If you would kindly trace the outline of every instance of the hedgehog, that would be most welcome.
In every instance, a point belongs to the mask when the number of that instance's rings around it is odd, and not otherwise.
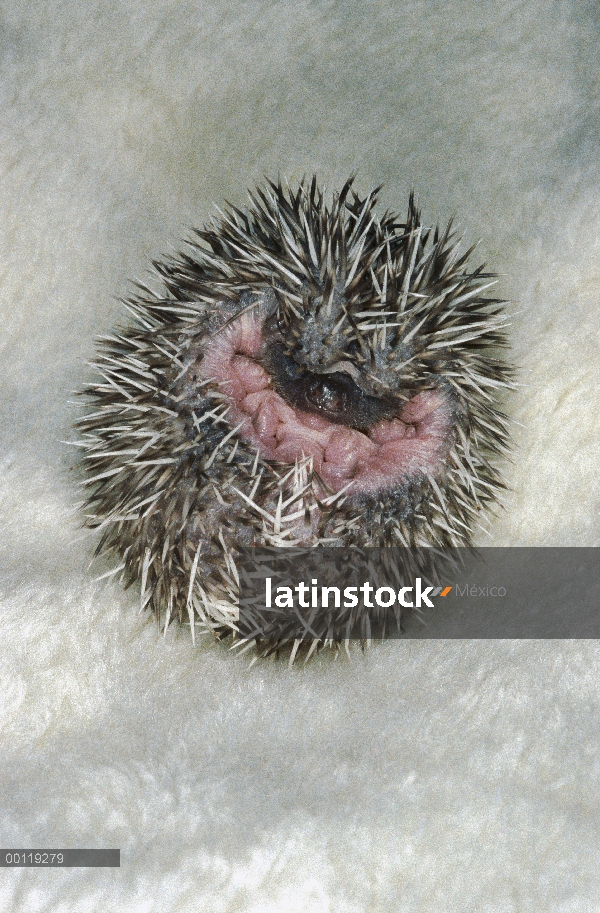
[[[498,504],[505,485],[498,465],[509,449],[510,438],[503,404],[514,373],[504,357],[507,341],[504,302],[488,294],[498,278],[483,266],[468,267],[473,248],[462,252],[451,221],[444,230],[425,228],[412,192],[406,218],[375,211],[381,186],[361,197],[352,177],[330,198],[314,176],[293,186],[270,180],[252,190],[245,209],[228,203],[171,258],[153,262],[156,291],[140,281],[124,304],[134,319],[98,341],[94,380],[84,388],[86,411],[78,421],[85,473],[84,525],[100,535],[95,554],[113,558],[124,585],[140,584],[140,608],[151,611],[165,632],[174,619],[220,638],[230,635],[239,645],[237,553],[240,548],[390,547],[444,549],[471,547],[474,533]],[[264,655],[278,650],[287,638],[276,626],[264,637],[252,641]],[[325,629],[314,632],[310,650],[328,643]]]

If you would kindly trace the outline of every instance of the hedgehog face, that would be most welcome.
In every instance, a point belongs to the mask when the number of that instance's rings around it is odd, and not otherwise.
[[[158,295],[145,288],[126,303],[138,321],[101,340],[97,365],[103,379],[88,386],[93,408],[79,422],[89,475],[86,524],[103,532],[97,551],[116,555],[126,583],[141,581],[142,603],[168,622],[174,615],[218,632],[236,629],[235,548],[241,545],[460,546],[470,544],[471,531],[496,499],[503,483],[494,461],[507,447],[508,433],[498,399],[511,384],[511,370],[497,354],[506,343],[501,303],[484,295],[494,279],[480,267],[470,271],[450,231],[424,230],[411,195],[406,221],[375,213],[376,191],[360,199],[349,180],[328,207],[315,179],[292,190],[273,183],[251,195],[247,211],[232,207],[172,261],[154,264],[165,287]]]
[[[370,392],[373,384],[363,380],[364,366],[337,350],[328,364],[322,355],[320,365],[308,367],[302,359],[303,348],[290,346],[288,340],[301,333],[302,319],[294,318],[297,328],[282,326],[275,316],[268,317],[264,305],[241,315],[208,341],[198,371],[203,378],[217,384],[230,400],[229,423],[233,422],[242,441],[256,448],[264,460],[293,465],[309,456],[314,472],[331,492],[347,491],[347,497],[389,491],[420,474],[436,473],[448,448],[453,426],[450,397],[441,390],[428,390],[409,396],[389,393],[377,396]],[[375,385],[384,390],[381,382]]]

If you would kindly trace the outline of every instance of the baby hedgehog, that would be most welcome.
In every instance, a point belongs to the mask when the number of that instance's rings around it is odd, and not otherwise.
[[[271,182],[251,193],[247,210],[229,205],[210,226],[198,231],[180,255],[154,264],[162,285],[158,294],[138,282],[135,297],[125,302],[136,322],[100,339],[95,382],[86,386],[87,412],[78,422],[86,469],[85,526],[102,534],[96,553],[115,557],[125,583],[141,582],[141,608],[149,607],[165,629],[173,618],[218,635],[235,634],[238,615],[237,547],[244,546],[394,546],[457,547],[470,545],[472,532],[504,486],[494,460],[506,451],[509,438],[500,400],[511,385],[512,370],[501,357],[506,319],[499,300],[485,296],[495,277],[481,266],[471,270],[450,229],[425,229],[411,194],[406,220],[375,212],[378,188],[362,199],[349,179],[329,205],[315,177],[292,188]]]

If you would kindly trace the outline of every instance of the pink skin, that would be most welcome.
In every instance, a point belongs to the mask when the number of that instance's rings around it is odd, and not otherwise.
[[[256,361],[263,345],[261,320],[251,311],[243,315],[214,337],[207,347],[200,368],[201,375],[218,383],[232,401],[228,419],[234,426],[243,423],[239,433],[250,444],[258,448],[264,459],[293,464],[300,457],[312,456],[314,468],[333,491],[337,492],[352,482],[349,493],[387,491],[411,476],[436,473],[445,454],[451,425],[450,407],[441,391],[428,391],[418,394],[404,406],[397,418],[378,422],[367,434],[331,422],[319,416],[294,410],[271,388],[269,375]]]

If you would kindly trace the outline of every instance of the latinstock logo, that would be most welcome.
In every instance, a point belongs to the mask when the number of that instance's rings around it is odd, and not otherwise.
[[[336,586],[319,586],[318,579],[313,578],[310,585],[302,581],[294,586],[281,585],[274,587],[272,577],[265,577],[265,608],[293,609],[297,607],[307,609],[340,608],[355,608],[360,604],[359,593],[363,596],[362,605],[367,608],[391,608],[397,603],[404,608],[434,608],[434,604],[431,600],[437,596],[446,597],[452,590],[452,586],[438,587],[429,586],[424,588],[422,578],[417,577],[413,586],[403,586],[396,590],[390,586],[381,586],[377,588],[367,581],[358,586],[350,586],[343,588]]]
[[[386,548],[241,548],[236,566],[239,578],[239,626],[243,637],[331,640],[409,638],[475,639],[528,639],[600,638],[600,548],[540,547],[485,547],[474,549]]]

